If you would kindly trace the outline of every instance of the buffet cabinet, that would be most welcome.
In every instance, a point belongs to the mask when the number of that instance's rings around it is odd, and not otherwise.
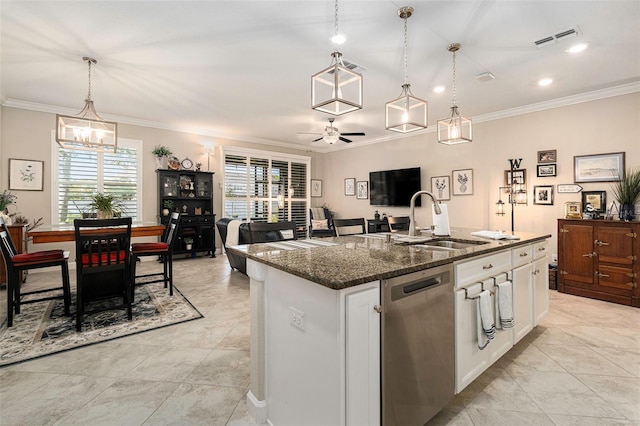
[[[598,220],[558,219],[558,291],[631,306],[640,307],[640,292],[638,288],[638,278],[640,274],[640,262],[637,258],[640,254],[640,222],[623,222]]]
[[[162,224],[167,226],[172,212],[181,212],[181,218],[174,247],[174,254],[185,254],[194,256],[200,252],[205,252],[215,258],[215,233],[214,229],[215,219],[213,212],[213,172],[204,172],[188,170],[162,170],[157,171],[158,183],[158,213]]]

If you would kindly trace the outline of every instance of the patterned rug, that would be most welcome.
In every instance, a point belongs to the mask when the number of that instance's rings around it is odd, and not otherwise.
[[[71,316],[64,316],[64,305],[61,299],[39,302],[21,306],[21,313],[14,317],[14,326],[7,329],[5,317],[0,330],[0,366],[5,366],[56,353],[159,328],[192,320],[202,318],[202,314],[174,287],[174,296],[170,296],[162,282],[137,287],[135,291],[135,301],[133,305],[133,318],[130,322],[127,318],[126,309],[105,310],[91,315],[85,315],[81,333],[75,331],[75,294],[72,293]],[[86,311],[109,306],[120,304],[122,300],[116,298],[87,304]]]

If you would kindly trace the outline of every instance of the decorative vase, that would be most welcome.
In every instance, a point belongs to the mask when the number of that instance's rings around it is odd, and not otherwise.
[[[168,216],[170,212],[168,208],[164,208],[162,211],[163,216]]]
[[[98,210],[96,213],[96,218],[99,219],[109,219],[113,218],[113,211],[102,211]]]
[[[157,169],[166,169],[167,167],[167,158],[166,156],[158,157],[157,156],[155,157],[157,165]]]
[[[619,219],[625,221],[632,221],[635,217],[635,206],[631,204],[622,204],[620,207],[619,215]]]
[[[0,211],[0,216],[3,220],[6,226],[11,225],[12,225],[12,219],[9,215],[4,213],[5,212]]]
[[[192,244],[186,244],[186,250],[191,250],[192,248]]]

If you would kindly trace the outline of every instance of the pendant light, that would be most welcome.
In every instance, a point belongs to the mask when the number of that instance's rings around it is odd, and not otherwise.
[[[449,145],[472,142],[472,120],[459,115],[458,108],[456,101],[456,53],[460,48],[462,44],[456,43],[448,45],[448,51],[453,53],[453,83],[452,90],[453,96],[450,116],[446,118],[437,121],[437,132],[438,142]]]
[[[91,96],[91,66],[97,64],[97,60],[89,57],[83,57],[83,61],[87,62],[88,66],[88,94],[85,100],[85,106],[76,116],[56,115],[57,126],[56,127],[56,140],[60,147],[67,149],[100,151],[103,152],[115,152],[117,148],[117,123],[103,120],[96,112]]]
[[[334,115],[340,115],[361,109],[363,104],[362,85],[362,75],[355,71],[345,64],[342,58],[342,54],[338,49],[336,48],[332,54],[332,61],[329,67],[313,75],[312,76],[312,109]],[[335,1],[335,32],[332,40],[336,45],[345,40],[338,32],[338,1]]]
[[[427,128],[427,101],[416,97],[411,93],[410,86],[408,82],[407,59],[407,19],[412,16],[414,9],[408,5],[398,10],[398,16],[404,20],[404,82],[400,97],[392,101],[386,103],[385,113],[386,125],[386,129],[402,133],[407,133]]]

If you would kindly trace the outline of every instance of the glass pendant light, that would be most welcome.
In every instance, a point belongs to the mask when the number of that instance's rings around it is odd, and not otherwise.
[[[312,109],[334,115],[340,115],[361,109],[363,104],[362,85],[362,75],[355,71],[345,64],[342,58],[342,53],[338,50],[336,46],[336,50],[331,54],[332,58],[331,66],[313,75],[312,76]],[[336,45],[344,41],[344,38],[338,32],[338,1],[335,1],[335,32],[332,39]]]
[[[97,64],[97,60],[89,57],[83,57],[83,61],[87,62],[88,66],[88,93],[84,108],[76,116],[56,115],[57,126],[56,127],[56,140],[60,147],[67,149],[100,151],[101,152],[115,152],[117,148],[117,123],[103,120],[96,112],[91,96],[91,68],[92,64]]]
[[[471,120],[460,115],[458,109],[456,102],[456,53],[460,48],[462,44],[456,43],[448,45],[448,51],[453,53],[453,83],[452,90],[453,96],[450,116],[446,118],[437,121],[437,132],[438,142],[449,145],[472,142],[472,124]]]
[[[386,129],[402,133],[407,133],[427,128],[427,101],[416,97],[411,93],[410,86],[408,82],[407,59],[407,19],[412,16],[414,9],[408,5],[398,10],[398,16],[404,20],[404,82],[400,96],[396,99],[386,103],[385,111]]]

